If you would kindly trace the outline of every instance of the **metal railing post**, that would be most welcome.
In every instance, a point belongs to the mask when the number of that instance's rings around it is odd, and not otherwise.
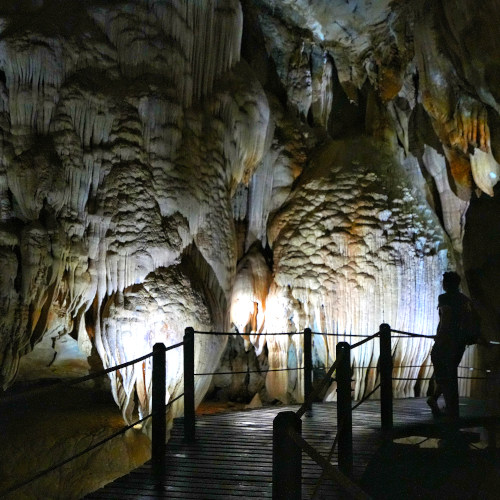
[[[380,374],[381,414],[381,427],[383,435],[391,432],[393,427],[393,402],[392,379],[393,363],[391,345],[391,329],[389,325],[384,323],[380,325]]]
[[[292,411],[279,412],[273,421],[273,461],[272,484],[272,500],[301,500],[302,472],[302,450],[300,446],[293,441],[289,434],[290,429],[301,435],[302,420]]]
[[[194,377],[194,330],[191,326],[185,329],[184,342],[184,424],[184,441],[191,442],[195,440],[195,400]]]
[[[338,462],[340,470],[346,475],[350,477],[352,475],[353,461],[352,432],[352,414],[351,391],[351,373],[350,344],[346,342],[339,342],[336,347],[337,367],[336,371],[337,389],[337,415],[338,437]]]
[[[166,439],[166,416],[165,412],[166,390],[166,349],[164,343],[156,343],[153,348],[152,394],[152,470],[155,475],[160,475],[164,472],[165,461]]]
[[[304,344],[303,348],[304,362],[304,400],[305,402],[309,401],[306,407],[306,412],[311,412],[312,408],[312,403],[309,399],[312,392],[312,333],[310,328],[305,328],[304,333]]]

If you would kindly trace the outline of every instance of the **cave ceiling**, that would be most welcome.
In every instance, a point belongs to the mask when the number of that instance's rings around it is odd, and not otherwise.
[[[438,321],[436,306],[442,272],[453,269],[468,277],[486,318],[500,318],[492,280],[500,271],[492,263],[500,252],[496,226],[466,222],[467,209],[481,222],[496,212],[495,186],[500,174],[500,2],[496,1],[446,0],[114,0],[3,0],[0,7],[0,381],[4,389],[32,370],[34,353],[50,357],[59,342],[73,342],[82,360],[99,359],[106,368],[148,353],[155,342],[178,343],[185,328],[232,331],[244,336],[245,349],[265,354],[270,368],[283,368],[301,357],[300,336],[262,338],[257,332],[300,331],[309,326],[316,332],[367,335],[375,332],[383,321],[403,330],[432,334]],[[113,396],[129,420],[136,391],[141,411],[148,411],[151,379],[142,365],[111,379]],[[429,370],[429,341],[398,342],[395,357],[413,366],[414,377]],[[265,381],[270,398],[300,399],[303,387],[285,373],[273,372]],[[217,367],[227,341],[206,338],[198,345],[197,370],[210,371]],[[317,335],[315,345],[315,364],[328,367],[334,357],[334,338]],[[354,367],[376,367],[379,352],[372,345],[355,354]],[[182,377],[179,359],[168,360],[169,395],[174,393]],[[375,377],[370,369],[358,376],[357,396],[373,388]],[[398,396],[414,395],[415,383],[404,382],[396,388]],[[198,400],[208,390],[209,379],[197,384]],[[72,370],[71,359],[58,367],[65,376]],[[56,376],[57,357],[50,369]]]

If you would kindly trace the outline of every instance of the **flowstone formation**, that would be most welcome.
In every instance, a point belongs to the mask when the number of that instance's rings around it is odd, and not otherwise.
[[[250,283],[246,271],[237,276],[233,303],[241,316],[231,315],[240,332],[244,312],[248,337],[260,352],[263,340],[251,332],[301,331],[309,325],[314,331],[344,335],[367,335],[375,332],[382,321],[388,321],[394,328],[433,335],[438,321],[436,307],[443,270],[455,269],[468,276],[462,258],[466,212],[471,197],[493,196],[498,174],[495,125],[498,119],[494,86],[496,66],[489,56],[479,57],[476,46],[495,48],[491,33],[496,31],[499,11],[493,1],[480,17],[491,29],[488,36],[478,29],[471,4],[464,2],[457,11],[442,2],[286,1],[264,0],[247,5],[246,13],[260,28],[262,49],[272,61],[261,78],[267,88],[279,89],[277,94],[301,124],[283,125],[283,117],[277,112],[275,142],[249,185],[247,249],[258,233],[272,255],[273,279],[267,297],[257,288],[242,293],[240,283]],[[394,388],[398,396],[425,394],[431,372],[429,355],[431,340],[395,340],[393,344],[397,373]],[[300,367],[302,362],[301,335],[289,337],[266,337],[270,368]],[[354,354],[355,397],[360,397],[376,384],[377,345],[365,346]],[[266,384],[270,395],[285,401],[301,399],[301,379],[292,373],[276,372],[267,374]],[[334,359],[334,337],[314,337],[315,367],[329,367]],[[494,336],[496,311],[480,303],[486,335]],[[318,133],[314,143],[304,125],[308,124],[316,132],[323,127],[336,140],[334,147]],[[476,348],[467,349],[462,365],[477,366],[479,361]],[[470,381],[459,381],[464,395],[471,390]],[[279,83],[269,81],[269,72],[274,71]],[[267,221],[265,233],[255,220]],[[489,9],[493,16],[487,21],[482,17]],[[252,52],[247,57],[260,69]],[[326,398],[336,395],[332,385]],[[492,292],[482,288],[481,294],[488,297]],[[476,56],[473,63],[467,57],[472,51]]]
[[[438,319],[435,305],[440,289],[440,276],[447,263],[447,251],[445,235],[421,194],[409,181],[407,171],[413,167],[409,164],[398,164],[391,153],[369,139],[358,138],[351,140],[334,142],[311,161],[311,165],[286,205],[274,219],[268,233],[274,250],[275,278],[267,303],[274,313],[266,325],[275,331],[290,329],[301,332],[308,325],[316,332],[337,333],[341,337],[315,335],[315,343],[324,357],[316,361],[325,368],[331,365],[336,343],[341,340],[353,343],[377,331],[381,320],[406,331],[432,331]],[[431,344],[427,339],[398,339],[395,344],[394,366],[411,366],[396,371],[398,377],[416,378],[421,368],[425,366]],[[356,383],[354,397],[358,400],[366,391],[371,392],[375,386],[378,355],[378,342],[370,342],[351,352]],[[395,384],[396,396],[414,395],[412,381]],[[292,339],[297,359],[301,357],[301,338],[295,335]],[[270,387],[275,382],[268,376]],[[280,314],[281,307],[287,312]]]
[[[38,359],[50,360],[44,376],[58,376],[58,346],[67,338],[68,352],[76,352],[73,371],[80,374],[86,362],[110,367],[150,352],[155,342],[178,343],[186,326],[205,331],[229,331],[236,335],[224,357],[225,336],[196,337],[196,371],[206,373],[228,365],[243,371],[302,367],[301,331],[308,326],[314,330],[314,367],[319,372],[335,361],[335,341],[374,333],[383,321],[398,329],[431,335],[438,324],[436,306],[442,272],[453,269],[473,279],[488,337],[497,329],[498,307],[473,259],[462,259],[468,202],[494,196],[500,168],[497,162],[500,144],[497,48],[500,10],[494,0],[486,1],[479,12],[473,2],[333,0],[195,0],[80,1],[4,1],[0,9],[0,262],[1,266],[0,381],[4,390],[15,381],[17,371],[26,378]],[[303,384],[296,372],[278,372],[244,377],[197,378],[197,402],[208,391],[289,401],[302,400]],[[432,369],[429,358],[431,340],[393,340],[397,378],[393,386],[398,397],[425,393]],[[127,421],[150,412],[151,377],[149,361],[110,376],[113,395]],[[370,342],[353,354],[356,399],[371,391],[377,382],[378,345]],[[171,351],[167,359],[168,399],[180,394],[182,385],[181,354]],[[483,244],[478,262],[487,269],[491,250]],[[464,365],[477,364],[478,350],[468,349]],[[285,331],[294,335],[274,337],[259,334]],[[496,226],[468,234],[496,233]],[[324,397],[335,398],[334,384]],[[182,399],[173,412],[182,413]],[[73,370],[67,361],[64,376]]]

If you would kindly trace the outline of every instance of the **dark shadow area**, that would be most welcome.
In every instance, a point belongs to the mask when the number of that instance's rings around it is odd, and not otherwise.
[[[472,444],[467,443],[467,434],[448,445],[441,441],[438,448],[422,448],[417,445],[389,443],[383,445],[373,457],[364,473],[362,480],[362,488],[375,499],[393,500],[408,499],[465,499],[496,499],[500,490],[500,466],[498,457],[494,458],[489,450],[474,449]]]
[[[500,268],[498,264],[500,257],[500,183],[494,189],[495,197],[490,197],[483,194],[478,197],[473,195],[466,216],[465,231],[463,241],[463,257],[464,269],[468,287],[472,298],[482,317],[482,327],[483,333],[488,340],[498,341],[500,337],[500,289],[498,285],[500,278]],[[499,367],[500,353],[500,348],[490,348],[481,353],[484,362],[493,367]]]
[[[253,6],[253,2],[244,1],[242,4],[244,14],[243,19],[243,32],[241,50],[242,58],[246,60],[255,73],[255,74],[266,91],[276,96],[283,107],[286,107],[287,101],[287,96],[286,91],[277,73],[276,67],[272,58],[267,54],[264,37],[260,28],[260,24],[258,20],[258,10]]]
[[[356,94],[357,102],[355,102],[348,97],[339,80],[337,70],[334,64],[334,69],[332,75],[332,102],[335,103],[330,114],[328,125],[328,131],[332,138],[336,139],[356,134],[365,129],[366,106],[367,94],[369,86],[365,85],[361,91],[353,88],[353,94]]]
[[[193,287],[199,289],[205,298],[213,320],[215,331],[224,330],[227,322],[225,311],[227,311],[227,307],[225,295],[213,270],[210,265],[205,259],[194,243],[185,248],[182,256],[181,265],[183,270],[190,279]]]

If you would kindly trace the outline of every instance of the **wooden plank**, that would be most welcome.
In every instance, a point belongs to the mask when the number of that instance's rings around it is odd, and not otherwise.
[[[272,422],[278,412],[296,410],[299,406],[280,406],[230,413],[199,416],[196,422],[197,441],[190,444],[183,442],[183,419],[175,419],[166,453],[165,477],[158,481],[152,477],[150,462],[85,498],[100,500],[166,498],[215,500],[216,499],[271,498],[272,460]],[[353,412],[354,479],[359,479],[381,443],[380,432],[380,401],[369,400]],[[335,403],[313,405],[312,416],[304,416],[302,420],[302,435],[324,457],[328,456],[337,431]],[[424,399],[394,400],[394,418],[395,432],[434,431],[436,426]],[[311,498],[322,471],[307,455],[303,455],[303,498]],[[315,498],[329,500],[345,498],[345,494],[329,479],[324,479]],[[460,411],[472,422],[477,422],[477,416],[482,404],[466,401]],[[337,464],[338,457],[336,449],[331,458],[332,464]]]

